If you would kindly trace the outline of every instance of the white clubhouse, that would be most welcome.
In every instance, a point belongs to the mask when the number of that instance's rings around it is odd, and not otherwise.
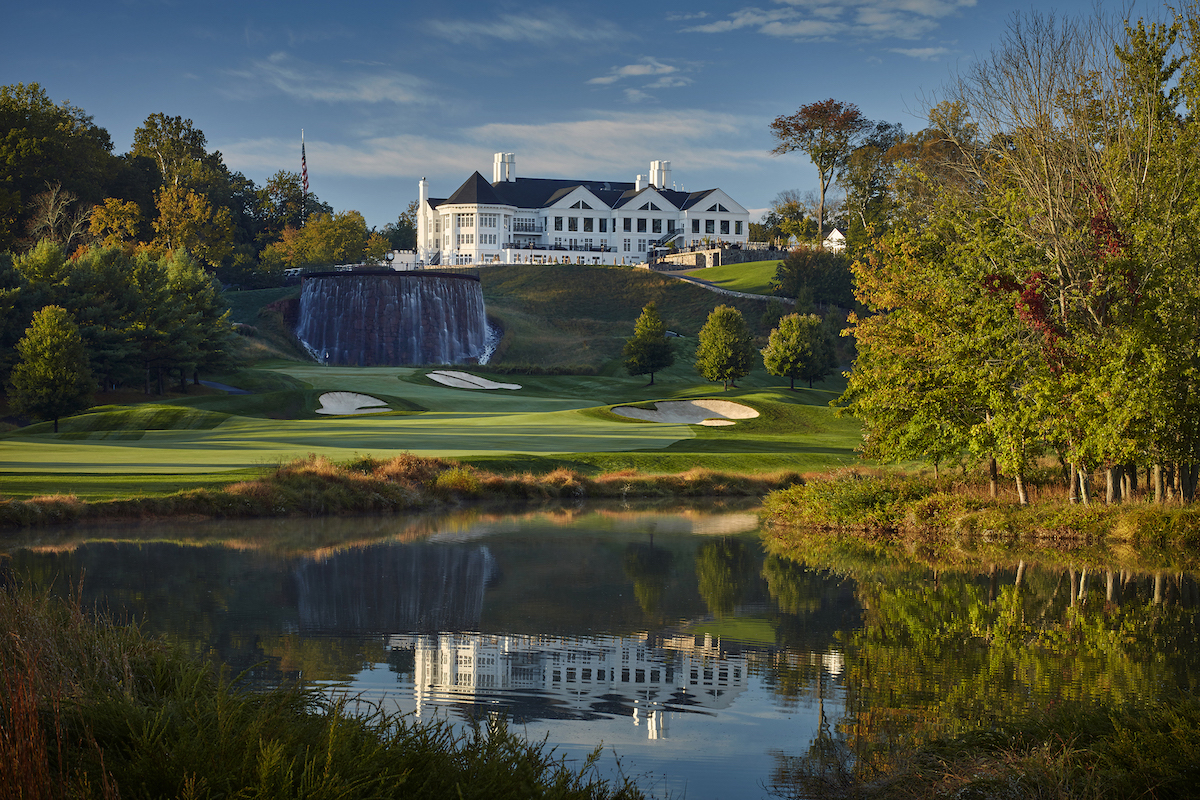
[[[498,152],[494,157],[493,180],[489,183],[477,170],[448,198],[430,198],[428,182],[422,177],[419,186],[417,257],[427,266],[502,263],[641,264],[655,248],[734,245],[745,245],[749,231],[749,212],[719,188],[693,192],[676,189],[671,177],[671,161],[651,161],[649,176],[638,175],[634,182],[623,182],[515,177],[515,154]]]

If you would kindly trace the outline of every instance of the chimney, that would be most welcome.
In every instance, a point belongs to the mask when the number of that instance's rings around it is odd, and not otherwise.
[[[419,183],[419,207],[418,214],[424,214],[424,208],[428,201],[428,184],[425,177],[422,177]]]
[[[671,161],[653,161],[650,165],[650,184],[660,189],[664,189],[671,185]]]
[[[494,153],[493,170],[493,183],[504,182],[510,182],[515,180],[515,154],[511,153]]]
[[[640,174],[636,176],[635,187],[635,191],[641,191],[645,186],[645,176]]]

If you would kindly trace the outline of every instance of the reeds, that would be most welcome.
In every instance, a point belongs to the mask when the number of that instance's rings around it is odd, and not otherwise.
[[[44,800],[135,798],[301,797],[322,798],[636,798],[642,796],[630,782],[606,780],[599,775],[593,758],[575,769],[546,748],[510,733],[502,720],[496,718],[461,735],[444,723],[420,723],[373,708],[361,714],[344,699],[334,699],[299,685],[254,692],[227,677],[216,666],[189,660],[163,641],[145,637],[137,628],[87,616],[77,602],[62,602],[20,590],[0,590],[0,622],[6,635],[0,639],[0,797]]]
[[[66,496],[42,497],[26,501],[0,500],[0,525],[33,526],[88,519],[147,518],[189,516],[237,518],[298,515],[313,516],[408,511],[481,500],[532,500],[597,498],[730,497],[761,496],[773,490],[797,484],[804,480],[796,473],[755,474],[723,473],[698,468],[675,474],[653,474],[625,471],[592,477],[562,467],[543,474],[502,475],[448,460],[406,454],[385,460],[362,456],[342,465],[312,454],[272,469],[256,479],[233,483],[219,489],[191,489],[164,496],[89,502]]]

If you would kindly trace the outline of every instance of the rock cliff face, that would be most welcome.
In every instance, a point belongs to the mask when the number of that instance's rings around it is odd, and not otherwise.
[[[481,285],[474,276],[443,273],[391,272],[387,273],[319,275],[304,277],[296,334],[322,363],[335,365],[390,366],[408,364],[449,364],[474,362],[483,352],[487,329]]]

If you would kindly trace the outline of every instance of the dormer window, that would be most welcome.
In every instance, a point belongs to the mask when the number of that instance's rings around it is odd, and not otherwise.
[[[709,212],[724,212],[728,213],[729,209],[718,203],[706,210]]]
[[[576,209],[593,209],[590,205],[583,201],[578,201],[570,207]]]
[[[638,210],[643,211],[657,211],[661,210],[657,205],[651,202],[649,202],[642,205]]]

